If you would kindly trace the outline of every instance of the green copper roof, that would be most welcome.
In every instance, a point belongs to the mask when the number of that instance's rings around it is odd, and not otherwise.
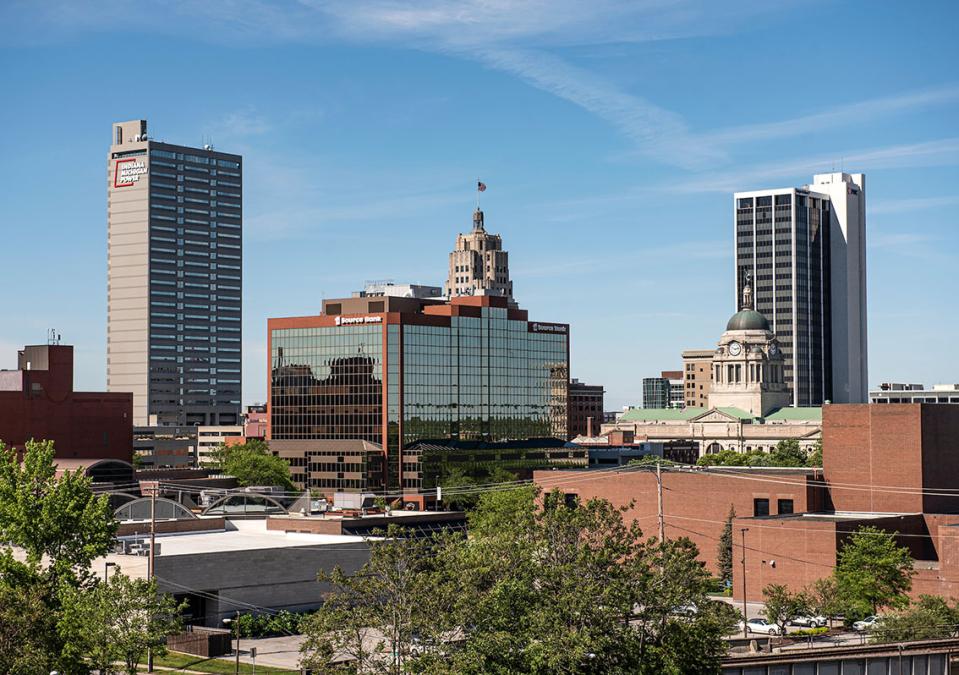
[[[683,409],[670,409],[636,408],[628,410],[621,416],[619,421],[677,421],[688,420],[706,411],[706,408],[698,407],[687,407]]]
[[[738,312],[732,316],[727,324],[726,330],[769,330],[769,324],[767,319],[760,313],[752,309],[745,309]]]
[[[822,421],[822,407],[785,407],[777,410],[766,416],[766,420],[773,421]]]

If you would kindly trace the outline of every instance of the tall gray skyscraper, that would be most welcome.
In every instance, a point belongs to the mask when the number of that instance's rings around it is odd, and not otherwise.
[[[785,378],[791,389],[793,406],[816,406],[826,401],[855,403],[867,401],[868,385],[866,305],[865,212],[865,178],[863,174],[832,173],[815,175],[812,184],[797,188],[771,189],[734,194],[735,273],[736,277],[734,303],[738,303],[748,276],[753,280],[755,308],[768,318],[785,356]]]
[[[238,155],[165,143],[148,138],[146,119],[114,124],[107,166],[108,196],[108,303],[107,390],[134,392],[134,425],[142,426],[236,425],[240,418],[241,389],[242,245],[242,158]]]

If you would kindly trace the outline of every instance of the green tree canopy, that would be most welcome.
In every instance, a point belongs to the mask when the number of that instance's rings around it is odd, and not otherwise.
[[[68,672],[77,672],[81,669],[64,650],[64,643],[73,636],[56,629],[64,598],[72,593],[87,591],[96,584],[90,566],[92,560],[110,551],[117,526],[106,495],[96,496],[90,490],[91,481],[81,473],[66,472],[57,477],[53,443],[29,441],[26,445],[22,463],[14,450],[0,444],[0,612],[0,641],[19,635],[24,640],[22,647],[13,653],[0,655],[0,666],[9,658],[18,659],[10,672],[48,672],[56,668]],[[23,561],[14,557],[13,548],[22,552]]]
[[[908,603],[907,593],[911,587],[911,579],[914,574],[913,561],[908,549],[897,545],[894,534],[871,526],[860,528],[848,539],[838,554],[838,562],[834,572],[838,592],[847,621],[878,613],[881,608],[902,608]]]
[[[292,492],[297,487],[292,483],[288,461],[272,454],[267,443],[256,438],[241,444],[228,446],[224,444],[219,446],[213,453],[213,463],[223,472],[236,478],[239,486],[278,486]]]
[[[724,450],[717,453],[703,455],[696,461],[699,466],[758,466],[789,467],[822,466],[821,449],[821,441],[818,454],[813,453],[807,456],[796,439],[784,439],[777,444],[773,451],[767,453],[761,450],[756,450],[741,452],[734,450]]]
[[[708,599],[709,577],[693,544],[685,539],[665,542],[644,539],[637,525],[606,500],[569,500],[559,491],[541,495],[531,487],[485,492],[469,516],[469,538],[450,536],[425,540],[403,539],[395,530],[381,543],[371,541],[371,561],[356,574],[321,577],[333,583],[335,592],[308,627],[304,663],[335,672],[332,655],[350,653],[370,672],[490,673],[663,673],[716,672],[726,648],[722,637],[732,630],[737,614],[729,605]],[[697,611],[680,613],[676,608],[692,606]]]
[[[903,610],[883,616],[883,620],[872,629],[871,640],[878,643],[945,638],[953,636],[959,629],[959,607],[940,596],[921,595],[918,600]]]
[[[809,601],[803,592],[797,593],[790,592],[786,586],[778,584],[771,584],[762,589],[764,604],[763,614],[768,621],[776,624],[779,628],[779,635],[785,635],[787,623],[797,617],[809,613]]]

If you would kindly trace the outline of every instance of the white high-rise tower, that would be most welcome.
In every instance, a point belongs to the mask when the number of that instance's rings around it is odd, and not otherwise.
[[[789,386],[794,406],[820,405],[825,401],[857,403],[866,402],[868,394],[865,233],[865,178],[863,174],[829,173],[814,176],[812,184],[799,187],[742,192],[734,194],[734,215],[736,299],[741,297],[747,274],[752,275],[756,310],[765,315],[785,355],[785,381]]]

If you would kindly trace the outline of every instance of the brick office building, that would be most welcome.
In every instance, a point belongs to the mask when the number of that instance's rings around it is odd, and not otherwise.
[[[57,459],[118,459],[129,463],[132,458],[132,393],[78,392],[73,391],[74,350],[71,345],[36,345],[18,351],[18,369],[0,371],[0,440],[21,450],[29,439],[54,441]]]
[[[937,404],[861,405],[828,405],[823,408],[823,469],[782,469],[726,467],[669,469],[663,472],[664,511],[667,537],[687,536],[699,546],[701,557],[714,572],[719,539],[730,504],[735,508],[734,559],[739,561],[745,536],[747,598],[760,599],[763,586],[776,582],[797,590],[831,573],[844,541],[860,527],[868,525],[899,534],[900,545],[908,546],[917,563],[912,592],[959,597],[959,470],[959,408]],[[646,534],[655,534],[657,513],[656,481],[653,473],[626,469],[599,476],[589,471],[536,472],[535,481],[545,489],[555,488],[584,497],[603,497],[620,506],[635,502],[627,514],[639,520]],[[741,565],[734,565],[733,595],[742,598]]]
[[[593,385],[585,383],[573,378],[569,385],[569,411],[568,438],[573,439],[579,436],[592,436],[598,432],[603,422],[604,414],[604,395],[605,391],[603,385]]]

